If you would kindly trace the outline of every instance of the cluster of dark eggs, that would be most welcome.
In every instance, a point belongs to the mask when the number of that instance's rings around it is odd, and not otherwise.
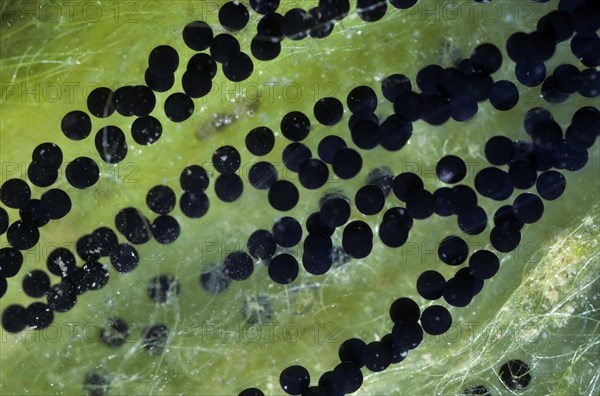
[[[135,270],[141,259],[135,247],[153,239],[164,246],[177,241],[183,229],[171,212],[178,206],[186,217],[199,220],[210,210],[208,187],[225,204],[237,201],[248,187],[265,191],[269,206],[280,213],[297,206],[303,190],[319,190],[333,175],[340,180],[354,179],[364,167],[361,152],[381,147],[390,152],[402,150],[412,136],[415,121],[439,127],[451,119],[462,123],[476,116],[480,103],[487,101],[498,111],[508,111],[519,103],[519,91],[512,81],[492,78],[505,61],[499,48],[487,42],[473,49],[471,56],[452,67],[431,64],[420,69],[414,82],[401,73],[387,76],[381,83],[381,95],[393,105],[394,112],[382,121],[374,114],[380,99],[373,88],[361,84],[348,92],[345,102],[329,96],[315,102],[312,116],[324,128],[339,124],[346,110],[351,113],[346,136],[325,135],[313,149],[303,142],[312,130],[311,117],[299,111],[288,112],[280,121],[281,138],[290,141],[280,154],[285,167],[298,175],[298,183],[281,178],[272,162],[258,161],[249,170],[247,183],[239,176],[242,149],[259,158],[272,152],[277,136],[268,126],[258,126],[247,132],[243,147],[222,146],[215,149],[211,160],[217,174],[213,181],[203,166],[193,164],[180,171],[179,192],[166,185],[155,185],[146,194],[147,208],[155,215],[151,221],[140,208],[124,207],[114,215],[114,228],[100,227],[78,239],[75,254],[66,248],[56,248],[47,258],[47,271],[39,269],[26,273],[21,288],[30,297],[47,299],[26,306],[10,305],[3,310],[2,325],[7,332],[47,328],[56,314],[73,309],[80,294],[102,288],[111,276],[107,262],[121,274]],[[395,175],[384,166],[369,170],[369,177],[352,199],[342,194],[323,194],[317,211],[307,215],[304,228],[299,219],[287,215],[278,219],[270,230],[258,229],[249,235],[245,249],[229,253],[220,266],[200,273],[200,284],[206,292],[216,294],[253,275],[256,261],[266,262],[271,281],[286,285],[296,280],[301,270],[320,276],[332,269],[335,251],[332,235],[341,228],[343,253],[353,259],[367,259],[376,242],[395,249],[407,242],[413,223],[435,216],[456,216],[457,225],[466,235],[479,235],[488,228],[488,216],[478,200],[506,201],[517,190],[536,189],[537,193],[523,191],[494,213],[489,239],[495,250],[503,254],[518,248],[523,226],[539,221],[544,211],[544,201],[558,200],[567,186],[563,173],[581,170],[588,162],[588,152],[600,133],[600,111],[588,105],[576,111],[565,132],[549,111],[538,106],[527,111],[523,127],[530,139],[516,141],[504,136],[490,136],[483,153],[490,165],[474,174],[474,188],[461,183],[467,175],[466,161],[455,155],[446,155],[437,162],[437,179],[448,185],[429,192],[418,174],[406,172]],[[558,9],[540,18],[535,31],[514,33],[506,40],[506,51],[514,66],[515,78],[527,87],[541,86],[542,99],[554,105],[576,94],[591,99],[600,96],[600,39],[596,32],[600,28],[599,5],[591,1],[560,1]],[[311,386],[309,371],[298,365],[285,368],[279,377],[282,390],[293,395],[340,395],[357,391],[363,382],[362,367],[377,373],[402,360],[423,341],[423,334],[440,335],[450,328],[453,318],[446,307],[434,304],[422,310],[414,300],[402,296],[390,306],[391,331],[380,340],[367,343],[355,337],[339,346],[340,363]],[[7,279],[20,274],[24,251],[40,242],[39,228],[68,215],[73,205],[67,191],[54,187],[64,156],[59,146],[48,141],[35,147],[27,173],[29,184],[48,189],[38,198],[33,198],[28,182],[11,178],[0,187],[0,200],[5,207],[18,210],[20,218],[10,222],[7,211],[0,207],[0,230],[11,246],[0,249],[0,297],[7,291]],[[251,10],[239,2],[227,2],[219,10],[219,22],[229,32],[216,35],[206,21],[191,22],[182,29],[183,42],[197,53],[189,59],[181,81],[183,91],[169,94],[162,109],[166,118],[175,123],[185,122],[195,111],[194,99],[206,96],[219,69],[230,82],[244,81],[255,71],[254,62],[232,34],[246,28]],[[130,129],[131,139],[142,147],[156,143],[164,133],[162,123],[151,113],[157,112],[155,92],[166,92],[172,89],[180,62],[178,51],[164,44],[151,50],[143,85],[94,89],[87,99],[87,112],[75,109],[62,117],[61,130],[71,140],[83,140],[92,134],[91,117],[108,118],[115,112],[135,119]],[[272,61],[282,52],[284,40],[325,39],[350,11],[349,1],[322,0],[309,11],[296,8],[278,15],[279,0],[251,0],[251,9],[261,15],[249,50],[255,61]],[[449,306],[466,307],[501,267],[497,253],[487,250],[472,251],[459,235],[449,235],[439,242],[438,255],[442,263],[457,267],[467,262],[450,280],[435,270],[425,270],[415,284],[420,297],[433,301],[443,298]],[[126,159],[129,139],[121,128],[109,124],[96,132],[94,142],[100,160],[113,165]],[[96,158],[77,157],[65,169],[68,184],[82,191],[95,185],[102,176]],[[166,304],[183,292],[178,278],[161,273],[144,286],[153,303]],[[101,341],[109,347],[120,347],[131,334],[124,318],[109,318],[101,334]],[[158,322],[145,330],[143,347],[150,355],[162,354],[169,339],[169,327]],[[569,40],[573,56],[587,68],[563,63],[548,74],[545,63],[554,55],[557,43]],[[363,21],[374,22],[386,15],[388,2],[357,0],[358,15]],[[511,373],[530,369],[522,361],[511,361],[500,369],[501,380],[511,389],[528,386]],[[388,199],[402,203],[384,212],[375,230],[365,221],[351,219],[352,204],[364,216],[380,215]],[[109,388],[108,379],[92,373],[85,378],[90,393]],[[389,0],[390,5],[399,9],[414,7],[417,1]],[[301,259],[277,248],[291,248],[303,244]],[[490,394],[477,385],[464,392],[471,394]],[[239,395],[263,395],[259,389],[244,389]],[[50,276],[61,278],[53,285]]]

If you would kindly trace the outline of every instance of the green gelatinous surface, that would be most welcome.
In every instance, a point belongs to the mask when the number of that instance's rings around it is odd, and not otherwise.
[[[58,314],[48,330],[11,335],[1,330],[0,394],[81,394],[86,373],[99,370],[110,376],[110,394],[234,394],[253,385],[270,394],[283,394],[277,380],[282,368],[299,363],[311,371],[312,383],[337,364],[337,348],[346,338],[359,337],[370,343],[391,331],[388,307],[399,296],[411,297],[423,307],[429,304],[417,295],[414,284],[421,271],[434,268],[448,278],[456,271],[438,260],[435,245],[448,234],[462,235],[454,217],[416,221],[407,244],[398,249],[386,248],[377,239],[370,257],[340,265],[322,277],[302,274],[288,287],[271,283],[264,265],[258,263],[252,277],[213,297],[200,288],[198,278],[203,269],[222,261],[227,252],[244,247],[249,234],[259,228],[269,229],[281,214],[268,207],[265,192],[252,189],[247,182],[243,197],[231,205],[216,199],[211,178],[209,213],[198,221],[186,218],[177,207],[173,213],[182,226],[182,236],[168,247],[152,241],[138,247],[142,262],[136,271],[124,275],[113,271],[105,288],[84,294],[70,313]],[[78,237],[102,225],[113,226],[115,213],[124,206],[135,206],[152,218],[144,203],[146,190],[164,182],[180,194],[178,179],[181,169],[193,163],[209,167],[213,149],[225,144],[237,145],[242,156],[242,178],[254,161],[273,161],[282,176],[296,182],[296,175],[284,168],[279,154],[287,142],[279,133],[272,154],[257,160],[242,147],[246,132],[261,124],[278,131],[280,117],[295,109],[310,115],[313,128],[305,142],[314,152],[321,137],[337,133],[351,143],[346,127],[348,112],[336,127],[320,127],[312,115],[312,106],[319,97],[334,96],[343,101],[355,85],[370,85],[380,94],[380,81],[391,73],[405,73],[413,82],[419,67],[433,62],[449,67],[457,58],[465,58],[478,43],[491,42],[499,46],[515,31],[532,29],[539,18],[556,7],[556,1],[545,3],[500,1],[485,5],[469,1],[422,1],[414,9],[402,11],[391,8],[380,22],[364,23],[353,10],[325,40],[284,41],[281,55],[271,62],[256,61],[253,76],[238,84],[226,81],[220,69],[212,92],[204,99],[195,99],[196,113],[182,124],[170,123],[161,113],[166,94],[158,94],[154,114],[164,126],[162,139],[147,148],[130,142],[128,157],[119,165],[101,165],[102,177],[94,187],[78,192],[67,184],[63,172],[57,186],[68,190],[75,207],[69,215],[42,228],[40,244],[27,253],[22,271],[44,267],[47,254],[59,244],[73,248]],[[456,325],[444,337],[429,336],[405,361],[378,374],[363,370],[365,381],[357,395],[458,394],[469,385],[484,384],[495,394],[511,394],[498,379],[498,368],[508,359],[521,359],[531,364],[533,381],[522,394],[593,394],[597,392],[598,316],[598,144],[591,148],[589,165],[577,173],[566,172],[567,190],[558,201],[546,202],[543,220],[524,228],[522,243],[513,253],[501,255],[501,269],[467,308],[450,308]],[[60,131],[60,120],[68,110],[85,109],[86,94],[96,86],[116,87],[142,83],[149,50],[166,43],[178,49],[181,60],[172,92],[181,90],[180,78],[191,52],[179,36],[183,25],[193,20],[205,20],[220,33],[215,12],[223,1],[147,1],[83,2],[70,6],[61,3],[61,21],[51,15],[54,2],[36,1],[26,6],[7,1],[2,3],[0,148],[3,180],[25,176],[32,148],[48,140],[60,144],[67,162],[82,154],[100,160],[90,138],[80,142],[68,141]],[[363,170],[349,182],[332,177],[324,187],[313,192],[300,187],[301,202],[287,214],[303,221],[316,210],[322,194],[335,188],[352,198],[372,168],[384,165],[396,174],[407,170],[420,174],[429,190],[442,186],[434,172],[437,159],[446,154],[460,155],[468,164],[467,184],[472,185],[474,172],[486,166],[482,148],[489,137],[500,133],[515,139],[527,139],[521,120],[530,107],[545,106],[564,128],[577,108],[598,102],[575,95],[560,105],[548,105],[539,98],[539,88],[518,87],[522,96],[516,108],[503,113],[482,102],[476,118],[464,123],[450,121],[438,128],[416,121],[412,139],[402,151],[391,153],[379,147],[363,154]],[[148,280],[162,272],[178,276],[183,290],[179,298],[165,306],[156,306],[145,293]],[[111,315],[121,316],[133,326],[133,336],[123,348],[109,349],[98,341],[98,330]],[[164,355],[150,357],[140,346],[143,329],[155,323],[167,324],[172,332]],[[242,312],[243,302],[263,294],[271,301],[273,314],[255,327],[247,327]],[[22,273],[9,280],[9,289],[0,306],[31,303],[19,288]],[[127,132],[133,120],[116,114],[106,119],[93,119],[92,135],[104,125],[117,125]],[[549,70],[563,62],[576,62],[563,42],[547,65]],[[247,50],[258,18],[252,12],[249,26],[235,35]],[[471,251],[488,247],[489,223],[483,235],[465,237]],[[494,77],[512,79],[514,64],[502,52],[506,61]],[[353,208],[352,217],[376,226],[382,215],[364,217]],[[284,9],[313,7],[316,1],[283,2]],[[393,109],[383,99],[375,113],[383,120]],[[480,198],[480,204],[491,217],[499,203]],[[226,127],[215,128],[215,119],[227,117],[234,121]],[[395,197],[388,198],[385,209],[399,204]],[[341,244],[340,229],[333,240]],[[35,198],[43,189],[32,187]]]

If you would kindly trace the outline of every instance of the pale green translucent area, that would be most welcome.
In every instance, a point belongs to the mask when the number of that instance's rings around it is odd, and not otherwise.
[[[306,366],[315,385],[321,374],[337,365],[337,346],[350,336],[375,341],[392,330],[387,308],[397,297],[410,296],[423,307],[430,305],[415,292],[415,281],[422,271],[433,268],[450,278],[455,270],[438,261],[435,245],[448,234],[462,235],[454,217],[416,221],[407,244],[398,250],[385,247],[377,240],[371,256],[337,267],[322,277],[303,273],[289,286],[274,285],[269,279],[264,264],[258,263],[253,277],[216,296],[208,295],[197,282],[202,269],[220,262],[229,251],[244,247],[249,234],[260,227],[268,229],[281,214],[269,208],[265,192],[252,189],[247,182],[244,196],[232,205],[220,202],[209,187],[210,212],[200,220],[188,220],[177,208],[173,213],[183,228],[181,238],[167,247],[152,241],[139,247],[141,266],[129,275],[112,272],[107,287],[81,296],[74,310],[57,316],[48,331],[12,335],[1,331],[0,394],[81,394],[85,373],[98,370],[111,377],[110,394],[198,394],[227,395],[254,385],[269,394],[283,394],[277,379],[282,369],[294,363]],[[380,93],[380,80],[391,73],[404,73],[413,80],[419,68],[431,62],[447,66],[467,56],[478,43],[491,42],[501,47],[510,33],[529,29],[558,2],[501,1],[490,4],[446,0],[420,2],[416,8],[404,12],[390,7],[384,20],[369,24],[360,20],[353,9],[326,40],[284,41],[282,53],[274,62],[255,62],[255,73],[243,83],[229,83],[219,69],[214,90],[204,99],[195,99],[196,113],[184,123],[172,124],[161,113],[166,94],[158,94],[154,114],[165,126],[162,139],[146,148],[131,142],[127,158],[119,165],[102,165],[102,179],[89,190],[75,191],[62,176],[56,186],[67,189],[75,205],[71,214],[42,228],[41,243],[26,255],[25,269],[44,268],[47,254],[58,245],[73,247],[79,236],[103,225],[113,226],[115,212],[126,206],[138,207],[152,220],[143,198],[150,187],[164,182],[179,194],[178,176],[182,168],[193,163],[209,167],[213,150],[226,143],[240,147],[244,180],[252,163],[257,162],[242,146],[248,130],[262,124],[277,131],[281,116],[295,109],[310,115],[314,128],[306,142],[314,151],[321,137],[336,133],[351,143],[346,126],[349,114],[336,127],[322,128],[312,116],[312,106],[319,97],[334,96],[343,101],[352,87],[367,84]],[[521,359],[531,364],[533,380],[523,395],[598,393],[598,244],[599,152],[596,144],[583,171],[566,173],[567,190],[561,199],[547,203],[543,220],[524,229],[520,248],[501,257],[501,270],[466,309],[450,308],[456,324],[446,336],[430,337],[403,362],[375,375],[364,369],[365,382],[358,395],[458,394],[469,385],[485,384],[494,395],[511,394],[497,378],[498,367],[508,359]],[[37,144],[51,140],[62,147],[66,162],[84,154],[100,161],[91,137],[81,142],[68,141],[60,132],[60,119],[69,110],[84,109],[87,93],[97,86],[116,87],[142,83],[149,50],[164,43],[177,48],[181,61],[172,92],[181,90],[179,79],[192,52],[183,45],[180,29],[192,20],[205,20],[220,33],[215,13],[222,1],[192,1],[28,2],[3,2],[0,34],[2,98],[0,124],[2,180],[25,176],[31,151]],[[470,167],[466,184],[472,185],[474,172],[486,166],[482,148],[488,138],[499,133],[515,139],[527,139],[521,123],[528,108],[544,105],[565,128],[577,107],[599,104],[576,94],[560,105],[548,105],[539,98],[539,88],[519,87],[522,99],[512,111],[500,112],[483,102],[475,119],[462,123],[451,121],[437,128],[417,121],[412,140],[399,153],[377,148],[363,154],[364,168],[352,181],[331,180],[317,192],[300,188],[301,203],[287,214],[305,221],[325,192],[338,189],[352,199],[371,169],[384,165],[396,173],[410,171],[419,174],[430,191],[441,186],[434,173],[436,161],[445,154],[461,155]],[[181,279],[182,296],[167,306],[155,306],[144,291],[148,280],[160,273],[170,273]],[[98,343],[98,330],[112,314],[121,316],[134,326],[132,341],[114,351]],[[142,329],[160,321],[172,329],[168,346],[163,356],[150,357],[139,347]],[[249,329],[240,311],[244,300],[262,294],[272,302],[273,316],[263,324]],[[31,303],[20,289],[21,274],[9,280],[9,290],[0,305]],[[295,181],[296,175],[284,169],[279,154],[287,142],[279,135],[274,152],[264,159],[274,162],[282,177]],[[93,119],[93,132],[111,123],[128,132],[133,119],[114,114],[109,119]],[[580,66],[562,42],[547,69],[568,61]],[[253,13],[249,27],[236,35],[247,52],[258,18]],[[488,247],[489,224],[483,235],[465,238],[472,250]],[[283,9],[310,8],[317,1],[283,1]],[[514,62],[507,60],[495,77],[513,79]],[[381,216],[364,216],[354,210],[352,217],[376,226]],[[383,120],[393,109],[383,99],[375,113]],[[491,217],[500,204],[480,198],[480,203]],[[230,126],[215,128],[214,119],[225,116],[235,119]],[[401,204],[393,197],[388,198],[385,209]],[[32,187],[35,198],[43,189]],[[341,244],[340,229],[334,241]]]

